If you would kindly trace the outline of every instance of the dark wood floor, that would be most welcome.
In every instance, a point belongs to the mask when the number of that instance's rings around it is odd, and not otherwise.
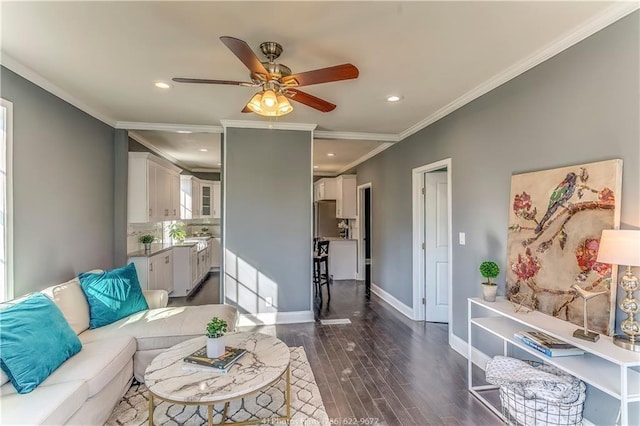
[[[348,325],[322,325],[318,322],[314,323],[250,327],[242,330],[255,330],[275,335],[290,346],[304,346],[321,393],[328,415],[334,424],[423,425],[500,425],[500,420],[467,392],[466,385],[466,360],[447,345],[447,325],[410,321],[374,295],[366,301],[363,283],[352,281],[335,281],[331,289],[333,298],[327,307],[326,294],[321,318],[349,318],[352,323]],[[218,293],[219,280],[213,276],[199,291],[201,300],[211,293]],[[195,304],[196,296],[183,304]]]

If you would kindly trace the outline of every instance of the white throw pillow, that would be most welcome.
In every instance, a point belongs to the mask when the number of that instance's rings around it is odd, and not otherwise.
[[[67,282],[49,287],[40,291],[52,300],[62,312],[65,318],[73,330],[78,335],[89,328],[89,305],[80,285],[79,279],[77,277]],[[91,273],[98,273],[103,272],[100,270],[95,270]]]

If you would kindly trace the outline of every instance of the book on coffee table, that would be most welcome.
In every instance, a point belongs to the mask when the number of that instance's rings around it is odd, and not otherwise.
[[[206,347],[201,348],[184,358],[184,362],[201,366],[205,366],[219,373],[226,373],[236,362],[240,358],[246,353],[246,349],[226,346],[224,354],[217,358],[208,358],[206,355]]]

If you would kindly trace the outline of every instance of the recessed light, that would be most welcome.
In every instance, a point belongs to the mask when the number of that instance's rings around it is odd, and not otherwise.
[[[320,167],[318,165],[314,165],[313,167],[314,169],[318,169]]]
[[[176,131],[176,133],[183,134],[191,134],[192,132],[193,131],[185,130],[180,130]]]
[[[207,152],[209,150],[205,148],[200,148],[199,151],[203,152]]]
[[[168,89],[172,86],[171,85],[165,82],[159,81],[154,83],[155,87],[162,89]]]
[[[389,102],[397,102],[401,100],[402,98],[401,96],[395,95],[391,95],[393,96],[389,96],[385,99]]]
[[[328,155],[326,156],[330,157],[334,157],[336,154],[332,152],[330,152],[326,154]]]

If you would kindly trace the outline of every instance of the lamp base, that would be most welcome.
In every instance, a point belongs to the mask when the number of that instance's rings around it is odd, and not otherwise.
[[[636,352],[640,352],[640,342],[636,341],[632,343],[627,335],[614,335],[613,340],[614,344],[625,349],[630,350]]]
[[[599,341],[598,340],[600,336],[599,334],[594,332],[586,331],[583,329],[576,329],[573,334],[573,338],[574,337],[593,342]]]

